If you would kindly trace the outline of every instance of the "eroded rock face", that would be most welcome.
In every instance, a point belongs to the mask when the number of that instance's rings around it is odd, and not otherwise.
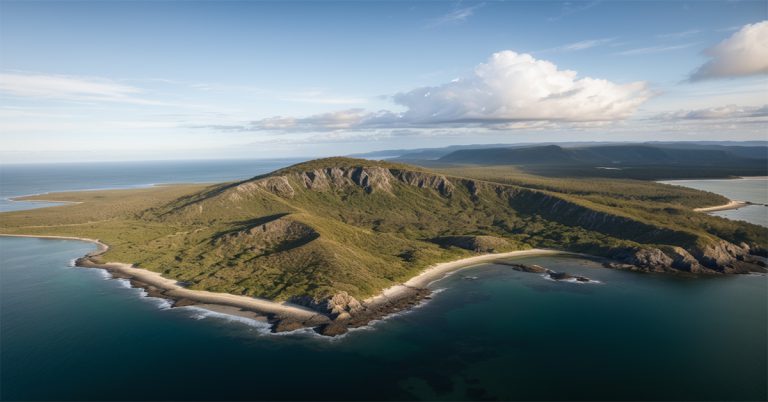
[[[479,197],[480,193],[480,190],[479,185],[476,181],[472,180],[467,180],[465,183],[467,189],[472,197],[475,198]]]
[[[330,185],[329,180],[324,171],[318,170],[314,170],[312,171],[304,172],[300,176],[304,183],[307,188],[313,190],[320,190],[320,191],[329,189]]]
[[[270,177],[257,181],[256,183],[263,188],[282,197],[289,198],[293,198],[295,192],[288,180],[285,176],[278,176],[276,177]]]
[[[286,176],[275,176],[247,182],[236,186],[233,190],[228,192],[230,200],[235,201],[245,198],[252,194],[258,190],[265,190],[285,198],[293,198],[295,194],[295,191],[288,180]]]
[[[393,173],[397,179],[409,185],[421,188],[427,188],[435,190],[445,197],[449,197],[453,194],[455,187],[445,176],[429,174],[419,172],[407,171],[395,171]]]
[[[759,261],[749,253],[749,248],[736,245],[723,240],[718,240],[706,245],[695,247],[689,250],[675,246],[663,247],[663,250],[658,248],[651,248],[635,249],[615,255],[616,259],[630,264],[641,270],[655,272],[675,270],[701,274],[714,274],[721,273],[746,272],[752,270],[748,265],[760,266]]]
[[[666,270],[666,267],[670,267],[674,260],[660,250],[655,248],[639,249],[624,260],[631,264],[645,269],[650,271],[661,272]]]
[[[694,273],[703,273],[704,269],[696,258],[691,255],[688,251],[680,247],[672,247],[665,253],[673,259],[671,266],[676,269]]]
[[[327,300],[326,309],[332,317],[344,319],[360,312],[363,308],[362,304],[357,300],[346,292],[340,292],[333,296]]]
[[[365,167],[343,168],[333,167],[335,168],[317,169],[301,173],[299,177],[308,189],[320,191],[327,190],[333,187],[338,188],[353,185],[361,187],[368,193],[377,192],[389,193],[392,189],[391,183],[394,179],[388,169],[380,167]]]
[[[749,250],[722,240],[718,240],[705,246],[696,248],[692,250],[692,255],[704,266],[712,269],[721,270],[721,268],[732,264],[736,260],[742,260],[744,256],[749,254]]]

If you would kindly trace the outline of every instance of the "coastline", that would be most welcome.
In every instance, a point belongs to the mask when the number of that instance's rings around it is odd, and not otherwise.
[[[727,210],[738,209],[746,206],[751,204],[750,202],[735,200],[730,200],[728,203],[720,205],[708,207],[697,208],[693,209],[696,212],[711,212]]]
[[[266,321],[273,325],[272,332],[284,332],[307,328],[318,327],[321,334],[333,336],[343,334],[350,328],[359,328],[392,314],[410,309],[425,299],[429,299],[431,293],[426,286],[456,271],[500,259],[527,256],[564,254],[562,250],[534,249],[479,255],[432,265],[402,284],[394,285],[361,302],[363,310],[360,314],[333,319],[323,312],[292,303],[281,303],[268,300],[231,294],[188,289],[181,285],[175,280],[163,277],[160,273],[134,267],[130,264],[115,262],[100,263],[92,260],[109,250],[109,246],[96,239],[65,236],[9,234],[0,234],[3,237],[17,237],[83,241],[96,244],[99,249],[77,259],[75,265],[79,267],[105,269],[116,278],[128,279],[133,287],[144,289],[149,297],[158,297],[172,300],[172,307],[194,306],[215,312]]]
[[[132,286],[144,288],[150,297],[159,297],[174,300],[173,307],[179,307],[193,305],[204,308],[208,306],[223,306],[228,314],[237,315],[249,318],[254,318],[254,313],[271,320],[279,320],[289,318],[305,322],[324,321],[325,316],[318,312],[302,306],[231,294],[187,289],[180,285],[175,280],[166,278],[156,272],[134,267],[130,264],[116,262],[102,263],[96,263],[90,259],[99,256],[108,250],[109,246],[95,239],[65,236],[30,235],[12,234],[0,234],[4,237],[17,237],[83,241],[95,244],[100,248],[77,259],[75,266],[87,268],[97,268],[106,270],[116,277],[130,280]],[[222,312],[220,308],[207,308],[212,311]],[[241,314],[231,308],[243,310]]]
[[[390,302],[394,299],[400,298],[412,292],[417,289],[424,289],[432,283],[439,280],[456,271],[500,259],[518,257],[563,254],[568,254],[567,252],[547,249],[529,249],[502,253],[484,254],[436,264],[428,267],[420,273],[401,284],[394,285],[381,291],[379,294],[365,299],[362,303],[367,306],[377,306]]]

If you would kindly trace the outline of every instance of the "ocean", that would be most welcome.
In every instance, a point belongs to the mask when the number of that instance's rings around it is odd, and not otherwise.
[[[72,267],[72,260],[94,249],[94,245],[78,241],[0,237],[0,399],[7,400],[587,400],[763,400],[768,399],[768,279],[764,276],[735,276],[719,278],[686,278],[610,270],[589,259],[566,257],[529,257],[519,261],[600,280],[599,284],[558,283],[534,274],[515,271],[504,265],[488,264],[459,271],[431,285],[437,291],[433,299],[417,308],[334,339],[303,332],[273,335],[263,323],[189,308],[169,309],[168,304],[129,287],[125,281],[110,279],[104,271]],[[151,168],[128,164],[82,165],[56,169],[28,166],[2,170],[2,197],[74,189],[121,188],[167,182],[240,180],[292,163],[288,161],[170,162]]]

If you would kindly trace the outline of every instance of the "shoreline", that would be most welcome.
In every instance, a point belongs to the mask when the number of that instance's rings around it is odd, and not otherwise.
[[[745,201],[734,200],[730,200],[728,203],[720,205],[708,207],[694,208],[693,211],[698,212],[714,212],[718,211],[738,209],[752,204],[752,203]]]
[[[431,291],[427,288],[431,283],[444,278],[449,274],[462,269],[505,258],[545,255],[571,254],[563,251],[544,249],[521,250],[503,253],[483,254],[431,265],[415,276],[403,283],[394,285],[361,302],[363,309],[362,313],[336,320],[323,312],[296,304],[275,302],[269,300],[231,294],[188,289],[180,285],[178,281],[164,277],[159,273],[136,267],[126,263],[114,262],[101,263],[91,260],[106,252],[110,247],[96,239],[67,236],[8,234],[0,234],[3,237],[16,237],[82,241],[96,244],[99,248],[75,260],[77,267],[104,269],[115,277],[129,280],[132,287],[145,289],[147,296],[170,299],[173,307],[193,306],[216,312],[272,323],[272,332],[286,332],[307,328],[319,328],[320,334],[333,336],[345,333],[348,329],[364,327],[375,321],[381,320],[392,314],[409,310],[423,301],[431,298]]]
[[[373,307],[390,302],[394,299],[403,297],[417,289],[425,289],[431,284],[444,278],[450,274],[466,268],[506,258],[547,255],[570,254],[564,251],[545,249],[518,250],[510,252],[479,255],[441,263],[438,263],[428,267],[420,273],[401,284],[397,284],[383,290],[378,294],[361,301],[364,305]]]
[[[288,318],[307,322],[324,321],[325,316],[321,313],[302,306],[231,294],[188,289],[182,286],[175,280],[163,277],[160,273],[134,267],[130,264],[115,262],[99,263],[91,260],[107,251],[110,247],[96,239],[67,236],[0,234],[3,237],[16,237],[82,241],[96,244],[100,248],[75,260],[75,265],[79,267],[103,269],[111,273],[116,278],[128,279],[133,287],[144,288],[150,297],[158,297],[173,300],[173,307],[179,307],[193,305],[204,308],[208,306],[220,306],[226,310],[228,314],[237,315],[248,318],[254,318],[254,313],[269,320],[282,320]],[[207,308],[215,312],[222,312],[220,308]],[[237,311],[232,308],[242,310],[240,315]]]

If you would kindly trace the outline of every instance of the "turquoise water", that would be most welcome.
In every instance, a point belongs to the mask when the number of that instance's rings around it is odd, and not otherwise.
[[[559,283],[501,265],[488,264],[460,271],[432,285],[437,290],[434,299],[418,308],[333,340],[305,332],[272,336],[262,323],[208,313],[194,308],[169,309],[163,300],[144,297],[140,290],[129,288],[124,281],[108,279],[104,271],[70,267],[71,260],[94,249],[92,244],[74,241],[0,237],[0,400],[298,400],[485,400],[765,400],[768,396],[768,279],[764,275],[692,279],[609,270],[590,260],[562,257],[534,257],[519,261],[595,278],[602,284]]]
[[[734,220],[740,220],[768,227],[768,183],[768,178],[762,177],[753,177],[751,178],[712,180],[683,180],[665,181],[661,183],[678,185],[716,193],[723,195],[733,200],[747,201],[762,205],[750,205],[738,209],[712,212],[711,214]]]

